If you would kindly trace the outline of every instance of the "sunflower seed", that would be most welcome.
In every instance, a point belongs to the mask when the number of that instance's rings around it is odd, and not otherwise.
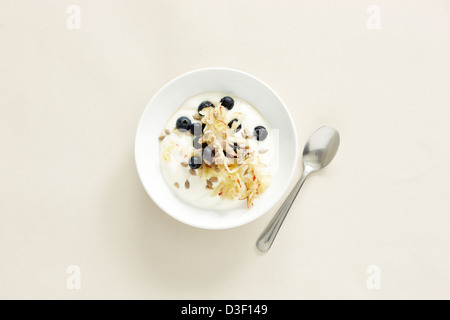
[[[220,169],[217,167],[215,167],[215,171],[218,173],[220,173]]]
[[[174,185],[178,190],[179,187],[179,183],[177,182],[175,182]]]
[[[212,187],[213,185],[213,184],[210,180],[206,180],[206,182],[207,186]]]
[[[197,120],[201,120],[201,116],[199,114],[195,114],[191,117],[193,117],[193,119]]]
[[[159,141],[162,141],[165,137],[166,136],[162,135],[159,137]]]
[[[198,175],[197,174],[195,170],[191,168],[189,171],[190,174],[194,176]]]
[[[185,188],[188,189],[190,188],[190,184],[188,180],[186,180],[185,184]]]
[[[250,132],[249,133],[248,129],[244,129],[241,133],[241,134],[243,138],[247,139],[252,136]]]
[[[166,135],[169,135],[170,134],[170,130],[166,129],[165,130]]]
[[[214,176],[210,178],[209,181],[214,182],[212,183],[217,182],[218,182],[218,177]]]
[[[181,164],[183,167],[187,167],[188,165],[189,164],[185,162],[181,162]]]
[[[209,186],[206,186],[206,189],[213,190],[214,190],[214,188]]]

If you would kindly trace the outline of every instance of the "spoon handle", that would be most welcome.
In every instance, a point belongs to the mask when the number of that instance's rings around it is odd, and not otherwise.
[[[271,247],[280,228],[292,205],[304,182],[308,175],[305,171],[302,176],[288,196],[282,205],[258,239],[256,245],[258,249],[262,252],[267,252]]]

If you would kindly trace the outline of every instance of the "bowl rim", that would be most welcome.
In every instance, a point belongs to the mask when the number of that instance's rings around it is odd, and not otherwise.
[[[141,184],[144,188],[147,194],[158,207],[168,215],[174,219],[187,225],[203,229],[212,230],[219,230],[230,229],[245,225],[256,220],[266,214],[272,207],[267,208],[257,215],[249,220],[223,226],[219,226],[207,227],[203,225],[199,225],[192,222],[173,215],[164,209],[165,206],[158,200],[156,196],[149,192],[139,167],[137,153],[138,147],[137,142],[140,129],[144,120],[143,119],[147,109],[160,94],[175,82],[182,78],[187,77],[193,74],[201,72],[218,70],[232,72],[241,74],[250,78],[254,81],[259,82],[279,100],[284,110],[288,117],[291,126],[293,130],[294,152],[295,160],[298,160],[298,140],[296,127],[292,115],[281,97],[266,83],[252,74],[237,69],[225,67],[207,67],[196,69],[180,74],[163,85],[151,98],[144,108],[139,119],[135,135],[134,150],[135,163],[137,171]],[[298,161],[295,161],[288,174],[288,179],[284,186],[281,194],[284,196],[294,177],[295,171],[298,165]],[[185,205],[190,206],[189,204],[185,203]]]

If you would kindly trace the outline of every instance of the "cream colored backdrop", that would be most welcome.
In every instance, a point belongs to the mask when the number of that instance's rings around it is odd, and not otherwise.
[[[169,1],[45,0],[33,1],[1,0],[0,5],[0,298],[41,298],[258,299],[348,298],[365,299],[421,298],[450,299],[450,94],[450,5],[448,1],[353,0],[349,1],[228,1],[222,0]],[[142,189],[134,166],[133,145],[137,122],[148,101],[165,82],[186,71],[209,66],[235,67],[263,79],[281,95],[296,120],[301,150],[310,133],[326,123],[341,132],[341,147],[335,160],[326,170],[310,177],[302,189],[270,253],[259,254],[253,244],[276,210],[245,226],[223,231],[200,230],[177,222],[158,209]],[[80,267],[80,289],[69,290],[67,282],[71,265]]]

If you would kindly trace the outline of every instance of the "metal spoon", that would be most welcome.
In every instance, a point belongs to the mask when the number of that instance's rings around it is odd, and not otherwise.
[[[304,168],[302,176],[293,189],[276,214],[269,224],[259,237],[256,244],[258,249],[263,252],[267,252],[270,248],[285,218],[304,182],[309,175],[310,174],[327,166],[333,159],[338,149],[340,141],[339,133],[333,128],[327,126],[323,126],[314,132],[309,139],[303,150],[303,166]]]

